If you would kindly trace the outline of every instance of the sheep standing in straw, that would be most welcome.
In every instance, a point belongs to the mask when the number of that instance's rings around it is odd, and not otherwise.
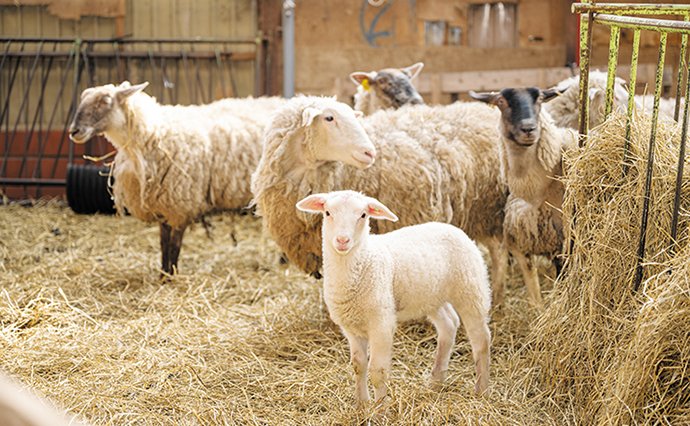
[[[266,132],[262,157],[251,182],[257,208],[266,228],[291,261],[307,273],[318,274],[321,264],[320,222],[317,218],[294,211],[294,203],[310,194],[341,189],[355,189],[374,196],[389,207],[407,212],[399,223],[382,222],[374,226],[375,233],[390,231],[398,227],[432,221],[446,222],[461,227],[470,237],[488,246],[492,259],[492,280],[502,286],[505,263],[501,242],[506,189],[499,177],[497,133],[498,111],[480,103],[459,103],[444,107],[413,106],[394,111],[381,111],[360,121],[348,106],[328,98],[300,97],[291,100],[278,111]]]
[[[490,336],[488,325],[491,298],[487,270],[478,247],[461,229],[444,223],[425,223],[404,228],[381,235],[369,235],[369,218],[397,221],[398,217],[379,201],[353,191],[337,191],[326,194],[312,194],[296,204],[301,211],[323,214],[324,297],[333,321],[341,327],[349,343],[355,375],[357,401],[362,402],[370,400],[367,385],[367,357],[376,401],[381,401],[387,394],[386,381],[390,374],[394,332],[397,322],[428,317],[438,332],[438,346],[432,374],[433,381],[444,382],[461,317],[470,341],[476,370],[475,393],[485,392],[489,382]]]
[[[245,208],[251,200],[250,175],[258,162],[261,150],[261,137],[273,111],[286,101],[280,98],[226,99],[205,105],[181,106],[159,105],[155,99],[142,92],[148,83],[131,86],[127,81],[118,86],[108,85],[89,88],[82,93],[81,100],[70,128],[70,138],[77,143],[84,143],[96,134],[102,134],[118,149],[113,166],[113,192],[115,204],[119,211],[127,210],[130,214],[144,221],[160,223],[160,240],[162,255],[162,271],[168,275],[176,272],[183,234],[189,225],[210,212]]]
[[[544,255],[556,260],[557,275],[561,270],[556,256],[562,252],[563,239],[562,208],[564,189],[563,183],[557,179],[563,175],[562,164],[563,151],[577,146],[577,135],[574,130],[558,127],[548,113],[542,109],[542,103],[559,94],[555,90],[541,91],[537,88],[517,89],[507,88],[498,93],[470,93],[473,98],[498,106],[501,112],[500,129],[502,137],[501,151],[501,171],[510,191],[505,208],[504,235],[508,249],[515,257],[522,272],[528,292],[533,303],[541,306],[542,300],[537,272],[530,259],[531,255]]]
[[[424,64],[420,62],[404,68],[386,68],[378,71],[362,72],[354,72],[350,74],[350,78],[357,87],[357,92],[354,97],[354,109],[361,111],[366,115],[370,115],[381,109],[397,109],[405,105],[415,105],[425,103],[411,82],[423,68]]]

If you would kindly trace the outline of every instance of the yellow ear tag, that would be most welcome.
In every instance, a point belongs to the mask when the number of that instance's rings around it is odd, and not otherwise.
[[[367,78],[363,79],[361,84],[365,91],[370,91],[370,87],[369,82]]]

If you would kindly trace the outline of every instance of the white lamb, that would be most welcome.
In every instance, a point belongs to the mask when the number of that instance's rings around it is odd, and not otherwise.
[[[295,203],[309,194],[344,189],[358,190],[375,197],[392,208],[406,212],[400,223],[393,224],[389,222],[375,224],[374,233],[382,233],[404,226],[433,221],[450,223],[463,229],[470,237],[488,247],[492,260],[492,279],[495,285],[502,285],[507,256],[501,244],[506,188],[500,178],[497,125],[499,114],[491,107],[475,102],[433,107],[417,105],[397,110],[384,110],[358,121],[351,108],[330,98],[300,97],[293,99],[277,112],[266,134],[262,158],[252,178],[252,187],[258,214],[262,216],[265,227],[291,261],[307,273],[318,274],[321,261],[320,220],[297,212],[294,208]]]
[[[420,62],[404,68],[387,68],[377,71],[364,72],[360,71],[351,73],[350,78],[357,87],[357,91],[354,97],[354,109],[361,111],[366,115],[370,115],[381,109],[397,109],[405,105],[424,104],[423,99],[411,82],[421,71],[424,65]]]
[[[541,91],[537,88],[517,89],[507,88],[498,93],[471,93],[473,98],[498,106],[502,114],[499,127],[501,132],[501,171],[510,191],[505,207],[505,217],[503,228],[506,245],[517,261],[520,268],[532,302],[541,306],[542,300],[537,270],[531,262],[531,255],[544,255],[553,259],[558,274],[560,270],[560,260],[557,256],[562,252],[563,240],[562,206],[565,186],[559,179],[563,174],[562,155],[565,150],[577,147],[577,135],[574,130],[558,127],[549,114],[542,107],[542,103],[559,94],[554,90]]]
[[[118,86],[108,85],[85,89],[70,129],[70,138],[77,143],[84,143],[96,134],[103,134],[117,150],[113,166],[113,193],[116,206],[120,212],[125,210],[141,220],[160,223],[162,259],[162,271],[167,274],[175,273],[183,235],[187,226],[211,212],[222,210],[238,210],[246,207],[251,200],[250,177],[259,160],[262,134],[274,111],[286,102],[283,98],[225,99],[205,105],[162,105],[142,91],[148,83],[131,86],[127,81]]]
[[[377,200],[353,191],[339,191],[326,194],[310,195],[295,205],[304,212],[323,214],[324,298],[333,321],[340,326],[350,345],[351,359],[355,374],[356,399],[361,402],[370,400],[367,385],[367,356],[370,351],[368,369],[374,389],[375,401],[381,401],[387,394],[386,382],[390,373],[394,332],[397,322],[427,317],[434,325],[438,334],[438,345],[432,375],[434,381],[442,382],[446,378],[450,356],[461,317],[471,345],[476,372],[475,392],[479,394],[486,390],[489,382],[490,336],[488,325],[491,300],[487,270],[478,247],[462,230],[451,225],[433,222],[407,227],[382,235],[369,235],[369,218],[397,221],[397,216]]]

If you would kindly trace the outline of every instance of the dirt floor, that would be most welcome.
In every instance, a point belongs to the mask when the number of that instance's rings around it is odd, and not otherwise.
[[[472,394],[474,375],[469,346],[463,331],[459,331],[446,385],[434,390],[428,382],[435,344],[434,328],[424,322],[404,324],[396,335],[389,404],[383,410],[355,409],[347,342],[329,318],[322,300],[320,282],[279,262],[279,253],[268,237],[262,237],[260,220],[251,216],[223,215],[212,218],[211,239],[200,224],[192,228],[185,237],[180,264],[181,274],[168,282],[159,281],[158,227],[128,217],[75,215],[71,210],[54,202],[31,207],[0,206],[0,351],[3,370],[86,421],[99,425],[165,425],[264,424],[299,425],[362,424],[477,424],[576,424],[570,413],[564,412],[529,381],[534,372],[526,364],[524,342],[536,313],[527,305],[525,288],[513,270],[504,305],[493,313],[492,381],[489,394],[478,398]],[[553,286],[544,278],[545,293]]]

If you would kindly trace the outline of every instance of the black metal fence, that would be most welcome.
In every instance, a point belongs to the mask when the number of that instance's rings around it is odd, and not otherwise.
[[[162,103],[173,104],[206,103],[222,97],[264,95],[263,44],[262,39],[126,39],[0,38],[0,153],[0,195],[12,199],[25,199],[64,194],[67,164],[83,163],[82,155],[99,156],[113,150],[103,138],[97,137],[80,147],[69,142],[67,130],[82,90],[88,87],[127,80],[133,83],[149,81],[147,91]]]

